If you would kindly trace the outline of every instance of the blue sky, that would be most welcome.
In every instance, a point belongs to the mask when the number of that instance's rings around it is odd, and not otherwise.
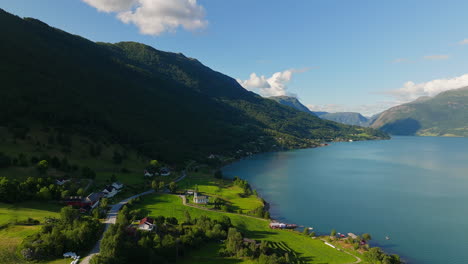
[[[197,58],[206,65],[237,79],[247,88],[263,95],[277,95],[282,94],[297,95],[302,102],[316,110],[341,111],[359,111],[369,115],[396,104],[409,101],[423,95],[434,95],[441,91],[468,86],[468,41],[468,1],[380,1],[340,0],[267,1],[259,0],[131,0],[0,0],[0,7],[19,16],[35,17],[51,25],[96,41],[112,42],[125,41],[138,41],[166,51],[181,52],[188,56]]]

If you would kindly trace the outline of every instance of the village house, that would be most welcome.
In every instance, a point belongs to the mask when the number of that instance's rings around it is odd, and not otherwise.
[[[114,187],[111,185],[107,186],[106,186],[102,192],[106,198],[110,198],[115,196],[119,191]]]
[[[148,231],[152,231],[155,228],[154,219],[148,217],[144,217],[146,218],[141,219],[139,223],[138,228],[140,230]]]
[[[57,179],[56,182],[57,185],[61,185],[65,184],[65,183],[70,181],[71,180],[63,179]]]
[[[208,196],[198,195],[197,191],[196,193],[195,191],[194,194],[193,202],[197,204],[207,204],[208,202]]]
[[[88,208],[91,209],[95,208],[99,203],[100,199],[103,197],[103,193],[99,192],[101,193],[92,193],[90,194],[86,197],[76,196],[72,196],[66,199],[65,202],[67,205],[81,208],[86,209]]]
[[[119,182],[114,182],[113,184],[112,182],[112,187],[113,187],[118,190],[121,190],[123,188],[123,184]]]

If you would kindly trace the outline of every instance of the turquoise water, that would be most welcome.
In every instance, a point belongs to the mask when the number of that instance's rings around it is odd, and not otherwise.
[[[271,205],[272,217],[296,224],[313,227],[317,233],[329,233],[333,228],[342,233],[370,233],[373,237],[373,245],[381,246],[388,252],[398,253],[409,263],[450,264],[468,264],[468,138],[404,137],[396,137],[391,140],[381,141],[351,142],[334,143],[327,147],[256,155],[230,165],[224,168],[224,174],[229,177],[238,176],[248,180]],[[384,240],[387,234],[392,240]]]

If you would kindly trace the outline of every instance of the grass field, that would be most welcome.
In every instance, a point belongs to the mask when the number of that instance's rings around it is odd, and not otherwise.
[[[230,217],[234,226],[240,230],[246,237],[258,240],[267,240],[297,256],[304,263],[326,263],[330,264],[351,263],[355,261],[353,257],[338,251],[324,244],[319,240],[313,239],[293,231],[281,230],[273,230],[268,227],[268,221],[264,220],[240,215],[209,211],[194,208],[183,205],[180,198],[174,195],[160,194],[155,194],[143,198],[142,202],[136,205],[136,208],[144,209],[149,211],[151,216],[155,216],[162,215],[166,217],[171,216],[183,220],[185,211],[189,212],[193,218],[205,215],[214,219],[220,218],[223,214]],[[212,247],[211,250],[206,249],[206,252],[202,252],[201,257],[208,259],[217,258],[217,252],[216,247]],[[225,261],[216,261],[216,263],[243,263],[241,262],[232,262],[233,260],[228,259]]]
[[[60,210],[63,205],[58,203],[38,202],[23,202],[25,203],[8,204],[0,203],[0,225],[1,225],[17,220],[24,220],[30,217],[42,221],[46,217],[57,217]]]
[[[243,214],[255,209],[263,205],[262,201],[257,196],[253,195],[246,197],[239,196],[244,192],[241,187],[233,185],[231,180],[213,178],[213,175],[206,172],[190,172],[185,179],[178,183],[179,189],[192,189],[198,188],[199,192],[214,197],[218,197],[228,202],[232,209],[237,212],[241,210]]]
[[[0,203],[0,226],[17,221],[25,220],[29,217],[42,221],[43,221],[45,217],[58,217],[59,213],[58,213],[62,205],[55,203],[33,202],[24,202],[26,203],[10,204]],[[0,230],[0,263],[12,263],[19,264],[28,263],[17,256],[15,252],[17,247],[25,237],[32,235],[40,230],[41,226],[10,225]],[[45,264],[63,264],[71,262],[69,261],[65,261],[61,259],[51,262],[42,262]]]
[[[192,251],[186,256],[182,259],[176,262],[182,264],[252,264],[257,263],[251,260],[247,260],[232,258],[228,258],[217,256],[213,253],[218,251],[221,247],[221,243],[210,243],[204,245],[198,250]]]

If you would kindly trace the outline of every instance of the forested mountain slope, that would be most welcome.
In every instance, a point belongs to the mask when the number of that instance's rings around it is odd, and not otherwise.
[[[240,150],[252,152],[314,146],[318,141],[336,138],[365,139],[385,138],[386,134],[373,129],[365,129],[329,122],[261,97],[244,89],[232,78],[208,68],[195,59],[189,58],[179,53],[163,52],[142,44],[132,42],[110,43],[96,43],[51,27],[40,21],[30,18],[22,19],[0,9],[0,28],[2,32],[0,70],[2,84],[0,90],[0,124],[19,137],[26,137],[31,127],[53,128],[64,134],[78,134],[97,141],[117,143],[129,147],[154,158],[177,162],[182,160],[203,158],[211,153],[234,154]]]

